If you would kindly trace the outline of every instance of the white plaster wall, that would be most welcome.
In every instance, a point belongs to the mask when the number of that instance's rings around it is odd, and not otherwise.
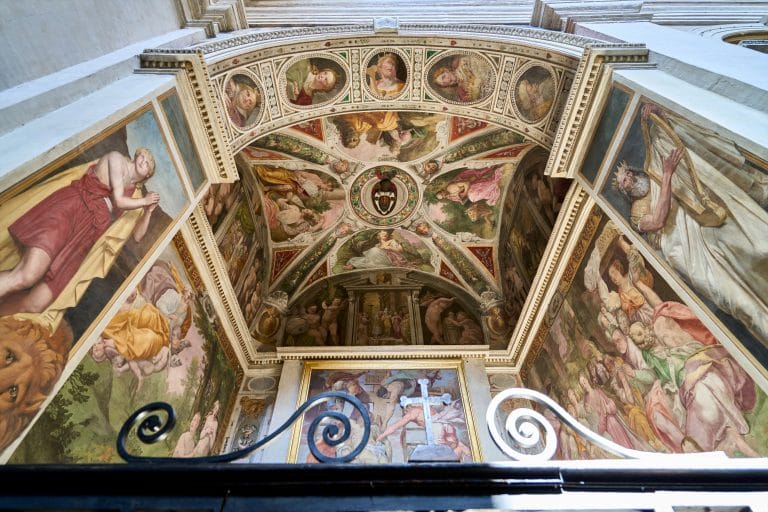
[[[0,55],[0,91],[103,55],[133,43],[179,29],[182,24],[174,0],[1,0],[0,5]]]
[[[53,112],[35,119],[13,131],[0,135],[0,154],[4,155],[0,161],[0,192],[16,182],[34,172],[53,160],[76,148],[82,143],[146,104],[154,97],[170,88],[175,82],[175,76],[155,74],[133,74]]]
[[[768,59],[764,54],[693,33],[660,26],[646,22],[628,23],[584,23],[579,33],[611,41],[624,41],[632,43],[644,43],[651,52],[650,60],[662,70],[682,80],[757,110],[768,112]]]

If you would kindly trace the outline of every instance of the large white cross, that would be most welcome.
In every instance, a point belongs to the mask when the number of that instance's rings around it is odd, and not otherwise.
[[[423,378],[417,381],[421,390],[421,397],[410,398],[405,396],[400,396],[400,404],[404,409],[407,405],[416,404],[421,404],[424,411],[424,426],[426,434],[427,445],[435,445],[432,427],[432,422],[430,406],[431,403],[442,403],[446,405],[450,404],[451,398],[450,394],[445,393],[439,397],[429,397],[427,386],[430,380]]]

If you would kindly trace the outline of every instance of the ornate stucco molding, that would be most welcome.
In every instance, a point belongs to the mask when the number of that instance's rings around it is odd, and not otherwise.
[[[211,80],[201,53],[189,50],[175,50],[167,52],[157,52],[152,49],[140,55],[142,68],[148,70],[171,71],[180,71],[185,73],[193,92],[196,107],[203,124],[211,150],[216,162],[216,169],[210,169],[206,167],[205,171],[211,182],[232,182],[239,178],[232,153],[225,139],[225,130],[222,117],[215,103],[214,94]]]
[[[185,227],[188,237],[193,241],[191,245],[199,258],[201,266],[207,271],[202,273],[207,288],[213,296],[213,302],[219,305],[219,312],[223,317],[226,331],[245,363],[246,367],[256,364],[256,351],[246,323],[229,280],[226,274],[226,265],[219,252],[214,235],[206,218],[202,205],[198,205],[196,209],[191,214]]]
[[[683,2],[671,0],[637,1],[629,2],[622,0],[584,0],[580,1],[560,0],[535,0],[530,25],[552,30],[561,30],[572,33],[578,23],[595,22],[648,21],[660,25],[675,25],[679,26],[694,25],[698,26],[731,23],[752,23],[760,21],[768,10],[768,2],[733,2],[725,0],[714,2]]]
[[[427,34],[444,33],[467,35],[497,36],[506,40],[510,39],[527,43],[557,48],[572,55],[578,55],[583,48],[595,43],[595,39],[577,35],[525,27],[514,27],[503,25],[486,25],[476,24],[456,25],[434,24],[414,24],[401,24],[399,32],[405,36],[408,31]]]
[[[177,0],[177,7],[186,27],[195,27],[204,29],[208,37],[214,37],[220,32],[227,32],[246,29],[248,26],[245,6],[243,0]]]
[[[269,45],[276,44],[294,42],[301,40],[315,38],[327,38],[331,36],[340,36],[352,34],[373,34],[373,23],[359,25],[344,25],[324,27],[305,27],[255,32],[251,32],[225,39],[208,42],[198,45],[196,49],[207,55],[215,53],[261,46],[263,42]]]
[[[519,42],[555,49],[573,56],[578,56],[583,48],[595,43],[596,39],[567,33],[542,30],[537,28],[515,27],[501,25],[459,24],[433,24],[408,23],[399,25],[399,37],[427,36],[439,34],[462,38],[472,38],[472,36],[492,37],[511,42]],[[331,38],[347,35],[360,35],[375,36],[373,23],[319,27],[306,27],[245,33],[234,37],[202,43],[195,48],[207,55],[222,52],[229,54],[232,50],[253,49],[264,46],[287,43],[316,38],[324,42]]]
[[[319,350],[306,347],[277,347],[277,356],[282,360],[383,360],[406,359],[412,360],[421,359],[480,359],[485,357],[487,353],[487,347],[479,346],[455,346],[439,348],[432,346],[423,346],[396,347],[356,347],[352,346],[344,347],[323,347]]]
[[[574,184],[565,199],[559,216],[538,271],[534,279],[519,320],[511,337],[510,345],[505,353],[490,353],[486,359],[487,363],[497,363],[501,364],[510,363],[518,367],[526,357],[527,351],[531,344],[530,336],[532,331],[545,313],[544,308],[545,298],[552,295],[552,289],[558,285],[557,280],[563,265],[570,253],[567,249],[578,234],[578,221],[583,218],[582,213],[591,203],[585,190],[578,185]]]
[[[610,45],[596,45],[586,50],[577,70],[573,86],[569,95],[563,116],[556,134],[545,173],[552,177],[571,178],[575,176],[577,160],[576,156],[583,154],[586,145],[582,144],[581,136],[586,128],[596,124],[598,116],[588,116],[594,112],[601,93],[607,93],[612,67],[628,65],[638,66],[647,63],[648,51],[644,45],[629,44],[624,46]]]
[[[730,24],[707,27],[697,27],[690,30],[695,33],[703,37],[717,39],[733,44],[754,49],[756,45],[765,46],[768,42],[768,15],[760,23],[741,24]]]
[[[325,116],[364,110],[406,110],[438,113],[483,120],[522,134],[545,148],[551,147],[567,93],[572,81],[579,60],[571,54],[525,41],[489,41],[478,39],[455,39],[432,34],[428,41],[423,37],[398,35],[396,42],[390,37],[375,36],[287,43],[258,50],[245,46],[225,55],[206,55],[211,59],[208,65],[217,93],[222,94],[225,80],[234,73],[243,72],[260,82],[264,88],[262,109],[265,113],[260,121],[246,130],[229,130],[230,148],[233,154],[254,140],[292,125]],[[479,52],[492,59],[494,71],[499,77],[492,92],[485,100],[471,104],[456,103],[429,92],[426,87],[426,71],[442,55],[464,52]],[[318,57],[331,58],[338,62],[351,79],[349,92],[309,109],[290,104],[281,93],[280,77],[289,63],[285,56],[290,54],[304,58]],[[383,102],[361,93],[361,59],[370,53],[370,47],[383,47],[402,52],[408,62],[410,83],[408,93]],[[541,65],[550,70],[557,81],[558,94],[555,105],[549,115],[533,124],[518,117],[513,108],[513,83],[525,66]]]

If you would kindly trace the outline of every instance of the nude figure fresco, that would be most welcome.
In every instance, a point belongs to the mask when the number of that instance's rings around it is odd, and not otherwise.
[[[326,292],[315,295],[311,300],[294,305],[289,312],[286,323],[283,346],[337,346],[345,344],[347,329],[347,322],[348,300],[339,294]]]
[[[481,326],[474,314],[468,313],[455,298],[426,287],[419,298],[419,303],[423,316],[423,338],[425,343],[440,345],[473,345],[484,344],[485,340]]]
[[[371,433],[369,442],[353,463],[370,464],[405,463],[416,446],[425,443],[424,408],[419,404],[408,405],[404,408],[400,406],[400,396],[415,398],[422,396],[418,379],[426,379],[429,396],[438,396],[446,393],[450,395],[449,403],[430,404],[432,420],[431,427],[437,444],[447,445],[461,462],[472,462],[477,456],[477,449],[472,430],[468,424],[465,410],[466,400],[463,390],[461,370],[455,367],[419,369],[409,367],[405,364],[386,368],[374,363],[337,365],[321,363],[305,370],[309,373],[308,388],[303,391],[305,397],[326,391],[344,391],[353,395],[367,406],[371,416]],[[336,447],[329,447],[319,438],[318,447],[325,455],[339,456],[351,450],[356,444],[362,430],[362,421],[357,411],[348,411],[351,415],[352,435],[349,441]],[[316,414],[316,410],[308,413],[302,424],[298,447],[293,458],[295,462],[317,463],[307,447],[307,429]],[[344,410],[345,403],[328,402],[328,410]]]

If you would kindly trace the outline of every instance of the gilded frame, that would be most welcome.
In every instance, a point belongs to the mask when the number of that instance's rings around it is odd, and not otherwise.
[[[310,396],[310,392],[315,390],[318,381],[312,376],[320,377],[322,371],[330,371],[348,373],[359,372],[360,376],[370,371],[379,371],[377,376],[381,376],[386,371],[390,370],[411,371],[446,370],[455,373],[455,385],[458,389],[460,396],[455,402],[460,401],[465,422],[467,446],[471,452],[470,462],[482,462],[482,455],[478,438],[464,372],[463,360],[434,359],[436,360],[398,361],[370,360],[350,361],[305,361],[299,390],[297,407],[306,401]],[[294,426],[286,460],[290,463],[299,463],[299,456],[307,452],[307,442],[303,434],[304,426],[311,422],[306,413]],[[387,423],[389,426],[399,410],[399,403]],[[391,461],[383,463],[404,463],[408,461]],[[419,392],[417,388],[411,395],[418,396]]]

